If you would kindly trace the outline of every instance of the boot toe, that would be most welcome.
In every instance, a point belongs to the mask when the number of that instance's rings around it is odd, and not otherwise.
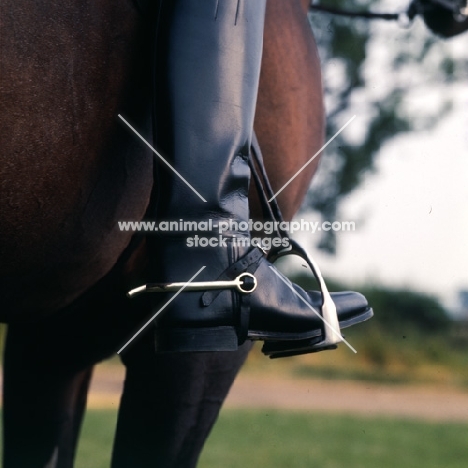
[[[358,314],[360,314],[368,309],[369,305],[364,295],[357,292],[351,291],[346,291],[342,292],[335,292],[330,294],[336,307],[340,323],[341,322],[352,318]]]

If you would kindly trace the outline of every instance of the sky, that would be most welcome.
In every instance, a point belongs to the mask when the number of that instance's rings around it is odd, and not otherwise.
[[[435,295],[454,313],[458,313],[457,292],[468,287],[468,80],[450,86],[430,83],[423,87],[424,78],[416,73],[404,79],[415,80],[409,103],[412,109],[436,108],[442,96],[452,96],[455,102],[453,110],[431,131],[422,131],[400,136],[383,145],[377,158],[377,172],[366,177],[364,184],[347,198],[343,205],[340,221],[356,221],[356,232],[338,232],[338,253],[335,258],[313,249],[316,242],[311,233],[295,236],[311,249],[311,253],[318,262],[324,275],[349,283],[378,283],[396,287],[403,286]],[[370,73],[375,73],[377,86],[385,86],[385,80],[379,74],[385,52],[385,43],[377,43],[370,52],[375,58]],[[448,42],[448,51],[454,56],[468,57],[467,46],[468,35],[464,34]],[[366,123],[365,115],[358,115],[345,131],[353,132]],[[398,29],[388,29],[393,34],[398,35]]]
[[[374,282],[395,286],[409,286],[413,289],[437,295],[447,306],[454,307],[458,289],[468,287],[468,83],[459,107],[434,130],[397,138],[382,148],[377,165],[378,173],[367,177],[362,187],[348,197],[343,207],[342,221],[356,221],[356,231],[338,233],[338,254],[335,258],[315,251],[314,256],[321,266],[323,274],[350,283]],[[302,240],[311,245],[313,240],[302,235]]]

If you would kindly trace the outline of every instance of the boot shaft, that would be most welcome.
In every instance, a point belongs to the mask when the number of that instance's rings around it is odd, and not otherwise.
[[[159,220],[187,219],[198,220],[209,218],[247,220],[249,216],[247,196],[250,176],[248,158],[252,136],[262,51],[265,0],[230,0],[162,0],[158,13],[155,39],[154,96],[154,131],[156,147],[180,175],[189,182],[206,201],[202,200],[181,178],[162,164],[158,168],[158,183],[159,194],[156,215]]]

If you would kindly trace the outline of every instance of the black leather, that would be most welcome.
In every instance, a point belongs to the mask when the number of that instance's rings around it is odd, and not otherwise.
[[[154,83],[154,136],[156,147],[175,169],[205,198],[205,203],[174,173],[161,164],[158,171],[159,196],[155,215],[158,220],[224,220],[245,221],[249,219],[248,196],[250,173],[248,158],[252,135],[261,58],[265,0],[162,0],[156,21]],[[240,238],[249,239],[249,233],[234,230],[224,234],[226,247],[187,247],[187,236],[218,237],[217,232],[175,233],[149,238],[153,268],[151,282],[176,282],[187,281],[204,266],[196,281],[212,281],[234,272],[228,268],[237,262],[253,270],[258,282],[257,290],[247,297],[230,289],[215,293],[183,292],[162,311],[157,321],[156,350],[180,351],[233,350],[246,339],[281,340],[298,340],[321,336],[323,323],[272,270],[269,261],[251,252],[252,262],[244,261],[250,249],[235,243]],[[369,308],[364,297],[355,293],[341,293],[334,296],[342,322],[368,319]],[[321,296],[318,292],[308,293],[294,284],[295,292],[320,312]],[[154,311],[160,310],[171,295],[153,295]]]
[[[272,264],[263,257],[259,262],[254,274],[257,280],[257,287],[253,293],[245,295],[229,290],[218,291],[214,294],[197,292],[182,292],[166,311],[165,309],[158,320],[158,328],[166,330],[176,328],[215,328],[220,326],[234,327],[239,335],[242,330],[242,299],[248,298],[250,308],[248,326],[248,333],[243,337],[256,340],[299,340],[322,335],[323,323],[320,317],[322,298],[320,291],[306,291],[283,276],[279,276],[271,270]],[[235,249],[200,249],[196,251],[186,247],[182,239],[168,239],[165,245],[165,261],[172,257],[174,263],[165,270],[173,274],[165,276],[167,281],[187,280],[202,266],[207,265],[195,281],[212,281],[225,276],[217,274],[222,267],[232,263]],[[341,327],[370,318],[370,309],[365,297],[357,292],[340,292],[331,294],[337,310]],[[160,307],[170,298],[170,294],[160,294],[154,307]],[[316,313],[301,301],[300,297],[304,299],[315,309]],[[180,278],[182,268],[179,261],[185,266],[185,277]],[[188,258],[191,262],[188,266],[185,262]],[[291,285],[292,289],[287,286],[284,281]],[[208,297],[211,301],[202,301]]]
[[[247,197],[250,173],[247,161],[251,142],[262,50],[265,0],[197,0],[162,0],[157,25],[154,74],[155,90],[154,134],[156,147],[172,165],[208,202],[203,202],[180,178],[161,164],[158,183],[160,195],[156,217],[166,220],[174,219],[199,220],[211,218],[245,220],[249,215]]]
[[[263,28],[265,0],[248,1],[244,0],[162,0],[156,21],[154,80],[154,142],[158,150],[170,163],[208,202],[203,202],[178,176],[161,164],[158,168],[158,181],[159,195],[155,217],[159,220],[247,220],[249,216],[248,195],[250,176],[248,157],[251,143],[263,42]],[[207,266],[196,281],[216,280],[227,267],[247,252],[247,248],[187,248],[185,235],[173,233],[173,236],[159,236],[149,240],[154,267],[151,281],[186,281],[203,266]],[[200,307],[200,294],[184,293],[162,315],[162,323],[166,321],[198,327],[232,325],[236,317],[231,303],[239,301],[230,291],[223,291],[213,307],[204,307],[201,313],[195,310]],[[229,237],[247,237],[248,233],[230,232],[223,235]],[[214,233],[197,233],[209,237],[218,235]],[[155,301],[155,308],[159,307],[159,296]]]

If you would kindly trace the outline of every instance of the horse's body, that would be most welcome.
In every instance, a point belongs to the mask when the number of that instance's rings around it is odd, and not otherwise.
[[[2,195],[0,209],[1,242],[0,289],[2,300],[1,319],[10,322],[25,318],[37,319],[69,304],[110,271],[130,240],[132,233],[120,233],[117,228],[117,220],[142,218],[148,204],[152,182],[152,158],[146,149],[120,126],[116,117],[119,111],[128,113],[143,131],[150,103],[146,69],[151,66],[146,49],[149,43],[146,25],[135,11],[130,0],[73,2],[73,6],[57,1],[26,2],[3,0],[1,7],[2,149],[0,171]]]
[[[0,274],[1,320],[10,323],[5,356],[4,415],[5,422],[4,467],[70,467],[93,364],[112,355],[149,313],[143,302],[127,300],[124,293],[144,277],[146,260],[144,240],[117,229],[117,221],[142,219],[150,201],[152,182],[152,153],[116,117],[121,112],[150,140],[151,90],[151,22],[146,14],[140,15],[130,0],[63,2],[52,0],[36,2],[1,0],[0,47],[1,158],[0,169]],[[235,353],[180,354],[155,356],[150,333],[145,334],[123,357],[127,372],[112,466],[193,466],[229,388],[249,349],[247,345]],[[264,57],[255,127],[273,187],[279,188],[321,147],[323,136],[323,112],[319,62],[305,14],[306,0],[268,0]],[[298,209],[316,166],[316,160],[278,197],[286,219]],[[258,202],[252,192],[252,215],[259,218]]]

